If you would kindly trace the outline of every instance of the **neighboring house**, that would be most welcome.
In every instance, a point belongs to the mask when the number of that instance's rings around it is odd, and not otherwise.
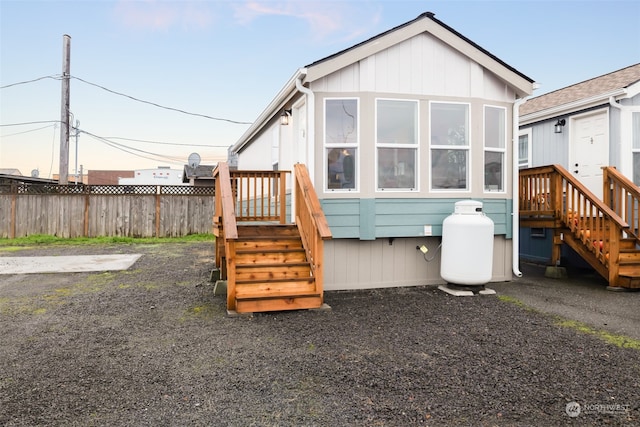
[[[192,186],[201,187],[205,186],[208,187],[214,185],[213,171],[216,165],[199,165],[195,166],[191,165],[184,165],[182,176],[182,183],[188,183]]]
[[[520,167],[532,167],[553,164],[559,164],[576,177],[595,195],[602,199],[603,183],[602,166],[612,166],[640,186],[640,63],[527,100],[520,108],[519,139]],[[543,229],[521,228],[520,253],[522,258],[543,262],[549,260],[552,235]],[[569,261],[577,260],[568,248],[563,248]]]
[[[22,174],[19,169],[13,168],[0,168],[0,175],[7,175],[22,176]]]
[[[35,177],[27,176],[23,176],[15,173],[14,171],[20,172],[16,169],[0,169],[0,186],[8,186],[16,184],[18,185],[23,184],[57,184],[57,180]],[[10,173],[2,173],[6,171]]]
[[[517,212],[513,213],[514,181],[517,177],[517,154],[513,150],[519,101],[533,93],[534,84],[532,80],[434,17],[433,13],[424,13],[415,19],[296,71],[255,122],[230,150],[230,158],[237,159],[237,170],[291,170],[296,162],[306,164],[333,235],[324,245],[324,289],[352,289],[441,283],[439,245],[442,239],[442,223],[454,210],[455,201],[471,199],[483,202],[484,212],[495,222],[491,281],[511,280],[513,271],[519,275],[517,253]],[[424,244],[430,251],[425,255],[416,248]],[[489,250],[478,245],[477,252]]]
[[[134,171],[134,178],[119,178],[119,185],[184,185],[182,178],[183,171],[179,170],[173,170],[168,167],[159,167],[156,169],[143,169]]]

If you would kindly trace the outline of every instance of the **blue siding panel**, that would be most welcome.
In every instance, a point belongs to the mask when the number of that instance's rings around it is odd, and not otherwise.
[[[454,212],[455,203],[461,199],[429,199],[330,199],[320,201],[334,238],[357,238],[361,240],[373,240],[377,238],[400,237],[421,237],[424,233],[424,225],[432,225],[432,236],[442,236],[442,224],[445,218]],[[484,213],[494,222],[494,235],[505,235],[507,239],[512,237],[511,226],[513,220],[511,210],[513,204],[511,199],[482,199]]]
[[[376,236],[375,222],[377,215],[376,216],[375,199],[360,199],[360,240],[375,240]]]

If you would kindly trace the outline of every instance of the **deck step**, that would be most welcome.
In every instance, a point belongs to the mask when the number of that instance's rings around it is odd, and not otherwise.
[[[308,262],[301,262],[297,263],[289,263],[285,264],[277,263],[272,263],[245,265],[236,265],[236,280],[239,282],[246,281],[261,281],[281,279],[294,279],[311,277],[311,268]]]
[[[236,263],[238,266],[249,265],[279,264],[298,263],[306,261],[306,252],[302,249],[286,249],[284,250],[277,249],[273,250],[260,250],[256,251],[252,250],[246,250],[236,251]]]
[[[618,287],[621,287],[631,289],[640,289],[640,276],[634,276],[620,275],[618,279]]]
[[[280,282],[267,284],[251,285],[250,286],[238,284],[236,290],[236,300],[251,299],[260,299],[279,298],[298,297],[312,295],[316,295],[313,282]]]
[[[236,311],[239,313],[266,312],[294,310],[322,308],[323,303],[323,297],[319,294],[305,294],[303,295],[294,295],[286,297],[261,298],[255,299],[248,298],[246,299],[236,299]]]

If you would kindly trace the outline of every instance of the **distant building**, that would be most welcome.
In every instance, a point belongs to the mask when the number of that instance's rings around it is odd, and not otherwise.
[[[83,175],[78,177],[78,183],[83,184],[88,184],[88,176],[87,174],[83,174]],[[75,184],[76,180],[76,175],[74,174],[69,174],[68,177],[68,183],[71,184]],[[59,181],[59,174],[53,174],[53,178],[51,178],[57,182]]]
[[[0,175],[9,175],[22,176],[22,174],[20,171],[20,170],[13,168],[0,168]]]
[[[8,169],[0,169],[0,186],[9,186],[13,184],[57,184],[57,181],[55,180],[37,177],[25,176],[9,173],[3,173]],[[2,192],[1,188],[0,192]]]
[[[206,186],[213,186],[214,184],[213,171],[216,165],[199,165],[194,167],[190,165],[185,165],[184,168],[182,178],[182,182],[191,184],[190,185],[199,187]]]
[[[88,185],[119,185],[119,178],[134,178],[134,171],[130,170],[88,170]]]
[[[135,170],[133,178],[125,177],[121,177],[118,181],[119,185],[184,185],[182,179],[182,170],[173,170],[168,167],[159,167],[156,169],[145,169]]]

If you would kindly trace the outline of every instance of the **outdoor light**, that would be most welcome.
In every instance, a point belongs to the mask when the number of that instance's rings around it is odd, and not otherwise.
[[[558,119],[557,123],[555,125],[555,133],[562,133],[562,129],[565,125],[566,123],[565,119]]]
[[[284,109],[280,117],[280,124],[285,126],[289,124],[289,117],[291,116],[292,110],[290,109],[288,110]]]

